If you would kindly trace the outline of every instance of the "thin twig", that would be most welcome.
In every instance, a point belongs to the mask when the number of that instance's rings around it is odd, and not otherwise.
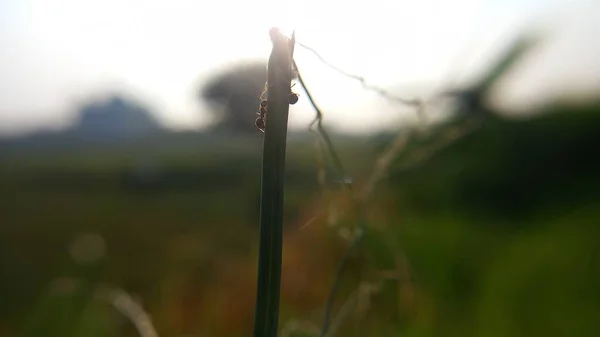
[[[318,328],[313,324],[309,322],[295,321],[288,321],[282,329],[280,333],[281,337],[291,337],[294,331],[304,331],[316,336],[318,335]]]
[[[322,328],[320,336],[324,337],[329,331],[331,316],[336,295],[341,282],[342,276],[345,271],[352,252],[359,244],[363,238],[366,226],[364,220],[361,215],[359,223],[358,230],[355,235],[340,261],[334,278],[334,282],[331,288],[325,307],[325,311]],[[298,80],[306,93],[309,100],[316,112],[316,117],[308,128],[322,140],[328,152],[334,163],[335,167],[342,179],[347,178],[343,165],[322,123],[323,117],[323,113],[316,103],[312,95],[308,89],[296,64],[293,60],[294,68],[297,72]],[[355,202],[354,192],[351,184],[343,184],[347,187]],[[317,131],[313,131],[313,125],[317,125]],[[361,213],[362,206],[355,209]]]
[[[325,337],[329,331],[330,326],[331,322],[331,316],[336,294],[341,284],[342,276],[346,269],[348,263],[350,259],[351,255],[354,250],[359,244],[364,236],[364,222],[358,230],[350,244],[347,248],[338,265],[336,273],[334,278],[334,282],[332,286],[325,306],[325,311],[322,328],[321,332],[320,337]]]
[[[410,138],[410,133],[407,131],[398,134],[388,149],[377,161],[374,170],[362,192],[361,198],[364,202],[370,197],[377,183],[386,175],[391,164],[396,157],[406,146]]]
[[[351,253],[360,243],[367,229],[365,220],[364,211],[367,199],[371,196],[376,185],[388,172],[394,160],[402,150],[404,150],[410,139],[409,131],[398,135],[387,150],[380,157],[373,173],[363,191],[361,199],[352,194],[356,212],[359,218],[358,229],[352,241],[346,250],[339,263],[332,287],[327,300],[324,319],[320,337],[330,337],[331,316],[334,300]],[[437,99],[455,95],[466,104],[466,112],[474,115],[483,95],[490,87],[530,46],[527,41],[518,43],[510,51],[484,78],[474,89],[467,91],[468,95],[462,92],[443,92],[432,97],[427,101],[430,103]],[[389,100],[416,107],[420,123],[418,132],[423,137],[430,137],[424,110],[425,102],[415,99],[407,99],[393,95],[382,89],[367,84],[364,77],[349,73],[325,60],[317,51],[303,44],[297,44],[310,51],[327,66],[347,77],[351,78],[360,82],[364,88],[378,93]],[[345,178],[343,167],[328,135],[322,125],[323,115],[306,86],[298,70],[297,65],[293,62],[294,68],[298,73],[298,79],[307,94],[309,100],[316,112],[315,118],[309,126],[309,130],[319,138],[317,143],[319,152],[322,140],[339,173]],[[476,128],[481,124],[477,120],[473,123],[469,122],[462,127],[452,129],[442,135],[442,142],[435,143],[433,147],[422,153],[414,155],[417,164],[421,163],[435,153]],[[340,313],[344,313],[348,310],[344,304]],[[352,186],[348,185],[350,193],[352,193]],[[340,322],[336,320],[335,329]],[[318,130],[312,129],[315,124]]]
[[[363,76],[356,75],[348,72],[340,68],[329,62],[325,59],[314,49],[306,45],[299,42],[295,42],[300,46],[313,53],[322,63],[341,74],[345,76],[360,82],[363,87],[364,88],[375,92],[387,99],[411,106],[417,106],[421,104],[421,101],[417,99],[409,99],[401,97],[391,94],[387,91],[381,88],[368,84]]]
[[[420,150],[410,155],[406,162],[399,165],[396,170],[404,170],[413,169],[422,164],[432,157],[441,150],[449,146],[459,139],[478,129],[482,124],[482,118],[471,117],[473,118],[468,119],[461,125],[456,126],[443,131],[437,142],[430,146]]]
[[[408,140],[403,134],[397,138],[388,151],[380,158],[378,167],[375,171],[370,181],[362,198],[356,199],[351,185],[346,185],[352,195],[353,200],[357,207],[355,209],[359,215],[359,224],[354,237],[339,262],[325,307],[324,317],[320,337],[326,337],[330,331],[331,323],[331,317],[336,296],[341,283],[342,277],[346,269],[351,255],[355,248],[359,246],[364,236],[366,229],[366,223],[364,219],[364,203],[378,181],[384,176],[392,161],[403,148]],[[346,177],[341,161],[335,150],[329,137],[323,126],[323,114],[306,85],[298,68],[297,64],[293,60],[294,68],[297,72],[298,80],[306,93],[309,100],[316,112],[315,118],[309,126],[309,130],[317,135],[323,142],[340,176]],[[423,103],[419,100],[409,101],[389,95],[385,91],[375,88],[381,94],[388,98],[398,100],[404,104],[415,105],[419,108],[418,110],[420,119],[424,120],[423,111]],[[367,86],[363,78],[346,73],[329,63],[329,65],[346,75],[360,81],[367,88],[374,89],[372,87]],[[316,55],[320,57],[317,52],[311,49]],[[312,128],[317,125],[317,132]]]
[[[339,174],[342,179],[345,179],[346,177],[345,171],[342,163],[339,157],[327,132],[326,132],[322,123],[323,117],[322,110],[318,106],[315,101],[310,91],[307,87],[300,72],[298,67],[294,60],[292,62],[295,69],[297,73],[299,83],[300,83],[307,96],[309,101],[315,110],[316,114],[315,119],[311,122],[309,126],[310,131],[315,124],[317,125],[318,134],[323,140],[327,151],[334,162],[335,167]],[[351,191],[352,189],[351,185],[345,184]]]
[[[344,320],[352,311],[357,301],[357,298],[359,295],[360,286],[350,294],[347,299],[342,305],[339,310],[337,315],[333,320],[327,333],[324,337],[330,337],[334,336]]]
[[[141,337],[158,337],[158,335],[149,316],[139,304],[134,301],[132,297],[123,290],[106,286],[97,288],[95,295],[97,299],[103,300],[111,304],[117,310],[131,321],[136,328]]]

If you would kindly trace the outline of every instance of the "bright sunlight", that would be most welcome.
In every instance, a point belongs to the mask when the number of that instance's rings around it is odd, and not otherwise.
[[[172,128],[185,129],[202,127],[207,121],[205,106],[198,102],[196,93],[203,80],[235,61],[266,59],[271,48],[267,29],[276,25],[288,33],[295,28],[297,40],[317,50],[322,57],[348,72],[364,76],[369,83],[383,87],[408,98],[427,95],[441,86],[456,83],[481,69],[531,19],[553,8],[546,1],[536,0],[499,2],[474,0],[442,1],[401,1],[379,0],[354,2],[340,1],[288,1],[262,0],[250,2],[227,0],[212,2],[189,0],[168,1],[160,0],[85,0],[18,0],[8,0],[1,3],[0,46],[6,52],[0,55],[0,69],[3,75],[0,81],[0,133],[12,133],[69,123],[73,104],[103,92],[124,91],[149,103],[161,121]],[[360,84],[345,77],[324,65],[313,53],[296,47],[296,61],[332,123],[344,129],[358,131],[382,127],[402,117],[402,110],[378,99],[377,95],[362,90]],[[290,116],[291,127],[303,127],[312,117],[305,100],[301,100]],[[359,112],[366,108],[378,111],[366,121]]]

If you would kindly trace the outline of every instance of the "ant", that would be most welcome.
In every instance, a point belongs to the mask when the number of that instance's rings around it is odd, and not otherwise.
[[[266,125],[267,105],[267,101],[262,99],[259,108],[259,112],[257,112],[258,117],[255,121],[255,125],[260,131],[264,133]]]
[[[257,113],[258,117],[255,121],[255,125],[261,132],[265,132],[267,112],[267,100],[262,97],[267,91],[266,89],[260,97],[261,101],[259,106],[259,110]],[[291,92],[291,87],[290,88],[290,92],[288,101],[291,106],[297,103],[299,99],[299,95],[297,93]]]

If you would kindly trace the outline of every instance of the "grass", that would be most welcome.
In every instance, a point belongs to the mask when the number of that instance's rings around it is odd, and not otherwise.
[[[287,128],[291,90],[293,49],[295,41],[294,36],[290,39],[286,37],[274,27],[270,32],[273,48],[268,62],[267,101],[267,113],[262,159],[260,221],[260,229],[257,291],[253,337],[277,337],[279,328],[279,309],[281,278],[283,237],[284,191],[285,168],[287,137]]]
[[[338,335],[352,334],[357,323],[362,331],[385,335],[398,331],[407,336],[492,335],[496,328],[511,334],[521,325],[531,335],[557,336],[563,328],[575,329],[580,336],[592,335],[595,320],[590,319],[600,302],[592,287],[597,281],[597,238],[598,191],[585,187],[597,185],[596,159],[583,151],[595,141],[598,110],[595,106],[579,113],[572,109],[529,121],[490,121],[487,127],[448,148],[413,171],[393,171],[372,199],[369,228],[361,255],[353,255],[334,309],[335,314],[359,284],[374,282],[379,270],[392,271],[401,250],[406,253],[412,276],[409,286],[389,279],[370,298],[370,306],[363,316],[352,316],[338,328]],[[0,179],[4,184],[0,194],[2,219],[0,253],[2,272],[0,289],[3,335],[20,336],[21,327],[28,326],[38,335],[52,336],[48,324],[63,306],[57,298],[46,298],[48,284],[60,277],[89,278],[86,271],[71,261],[66,248],[80,232],[98,232],[106,239],[107,251],[103,269],[93,280],[115,284],[144,299],[144,308],[150,312],[160,336],[207,334],[215,336],[239,336],[251,334],[256,283],[257,229],[260,161],[235,166],[231,173],[231,157],[260,158],[259,148],[241,150],[230,140],[230,150],[200,161],[183,153],[179,159],[165,161],[165,185],[144,194],[118,182],[121,168],[129,166],[115,158],[127,158],[118,153],[100,174],[88,166],[86,154],[65,154],[63,163],[39,163],[39,156],[22,153],[20,162],[5,163]],[[324,305],[333,279],[337,260],[343,253],[345,244],[322,216],[300,231],[305,222],[324,208],[315,179],[316,171],[307,152],[313,145],[311,140],[288,147],[287,166],[297,178],[286,180],[285,209],[297,210],[284,218],[284,259],[281,301],[281,329],[293,320],[321,325]],[[372,164],[349,159],[371,156],[378,144],[359,139],[337,145],[356,180],[365,181]],[[116,182],[111,187],[101,184],[66,185],[56,181],[41,189],[33,176],[44,175],[45,169],[21,171],[19,167],[30,167],[30,163],[59,170],[77,171],[81,182],[99,179]],[[209,180],[220,180],[219,173],[237,176],[242,183],[189,189],[170,178],[180,173],[171,166],[185,166]],[[499,190],[518,192],[531,179],[522,172],[543,172],[535,184],[544,188],[529,189],[528,213],[512,212],[492,199],[505,200]],[[102,310],[94,324],[114,324],[120,320],[107,306],[88,310],[86,316]],[[117,335],[136,336],[135,330],[125,324],[104,326]],[[508,153],[514,158],[537,158],[517,167],[506,160]],[[488,183],[487,194],[473,188],[473,182]],[[571,159],[554,166],[561,153],[569,153]],[[78,320],[65,310],[65,320],[73,324]],[[538,139],[526,146],[513,139]],[[550,146],[556,156],[541,156]],[[290,333],[294,336],[310,333],[306,329]],[[30,321],[33,313],[46,319]],[[551,319],[553,330],[542,328]],[[55,336],[64,336],[66,332],[57,328]]]

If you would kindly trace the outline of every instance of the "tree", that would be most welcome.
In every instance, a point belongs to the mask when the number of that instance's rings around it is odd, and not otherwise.
[[[242,63],[234,66],[228,70],[218,74],[205,83],[199,93],[200,98],[212,105],[214,113],[218,115],[219,122],[215,128],[216,130],[241,134],[245,134],[256,131],[254,123],[260,101],[259,97],[263,91],[266,80],[266,63],[262,62],[253,62],[249,63]]]

